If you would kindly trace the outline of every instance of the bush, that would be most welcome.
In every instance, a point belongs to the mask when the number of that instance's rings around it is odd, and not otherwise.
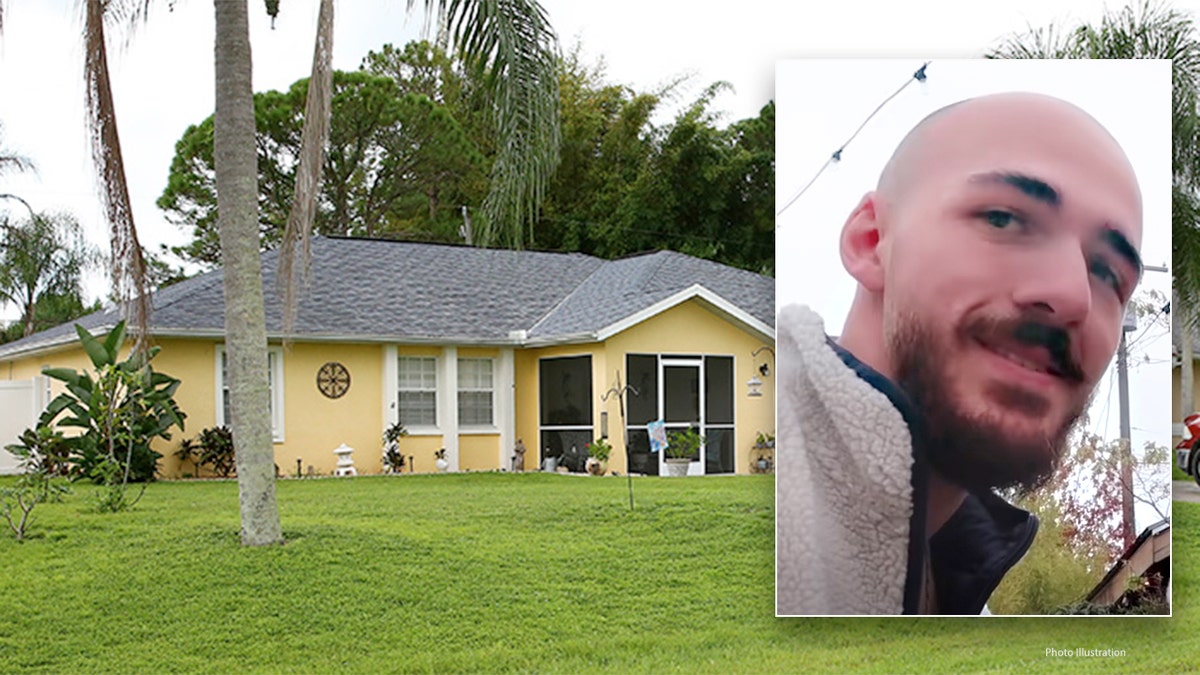
[[[160,454],[151,449],[150,444],[154,438],[170,439],[170,428],[177,425],[182,431],[185,415],[174,401],[173,396],[181,382],[177,379],[154,371],[149,363],[161,348],[155,347],[143,353],[133,353],[123,361],[116,360],[125,335],[125,324],[121,321],[102,342],[77,324],[76,329],[82,344],[94,367],[94,374],[63,368],[46,368],[43,374],[66,383],[66,391],[51,402],[39,421],[40,425],[50,427],[57,419],[60,426],[77,427],[82,433],[64,440],[70,449],[71,470],[75,480],[89,479],[98,484],[109,485],[153,480]]]
[[[224,477],[228,477],[234,472],[236,465],[235,451],[231,432],[228,427],[221,426],[202,430],[195,442],[198,449],[197,466],[210,466],[215,474]]]
[[[20,458],[34,458],[43,472],[49,476],[68,476],[70,469],[69,463],[71,448],[62,433],[47,425],[40,425],[33,429],[26,429],[18,438],[18,443],[6,446],[7,451]]]
[[[388,427],[383,434],[383,448],[382,463],[384,471],[390,473],[400,473],[405,465],[404,457],[399,448],[399,439],[407,434],[407,430],[398,422]]]

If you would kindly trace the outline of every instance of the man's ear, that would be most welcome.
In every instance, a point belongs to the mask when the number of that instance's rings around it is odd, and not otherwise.
[[[866,290],[872,292],[882,292],[884,280],[884,271],[880,249],[881,235],[881,227],[879,221],[879,196],[877,192],[870,192],[865,195],[844,224],[840,240],[840,254],[844,267],[859,283]]]

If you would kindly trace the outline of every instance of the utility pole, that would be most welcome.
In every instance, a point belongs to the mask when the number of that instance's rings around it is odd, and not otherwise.
[[[1137,329],[1136,315],[1128,308],[1122,323],[1122,329],[1117,358],[1120,424],[1119,456],[1120,466],[1120,479],[1122,483],[1122,522],[1123,545],[1126,550],[1134,541],[1136,536],[1135,528],[1131,436],[1127,358],[1127,343],[1126,334]],[[1168,272],[1167,267],[1146,265],[1144,271]]]
[[[1127,311],[1123,322],[1117,361],[1120,421],[1119,459],[1120,463],[1120,478],[1122,485],[1122,522],[1123,550],[1127,549],[1135,540],[1134,527],[1135,529],[1131,446],[1131,427],[1129,409],[1129,396],[1127,358],[1127,333],[1136,329],[1136,316]]]

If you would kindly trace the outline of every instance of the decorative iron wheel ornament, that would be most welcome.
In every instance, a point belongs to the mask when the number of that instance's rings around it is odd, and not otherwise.
[[[334,399],[341,397],[349,390],[351,381],[350,375],[345,366],[337,362],[326,362],[318,371],[316,380],[318,388],[323,395],[329,398]]]

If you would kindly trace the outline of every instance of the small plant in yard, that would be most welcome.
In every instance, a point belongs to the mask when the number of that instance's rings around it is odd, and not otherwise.
[[[88,479],[104,487],[109,494],[101,494],[99,501],[104,509],[121,510],[137,502],[124,498],[127,483],[153,480],[160,454],[151,449],[150,444],[154,438],[171,439],[170,428],[177,426],[182,430],[185,415],[172,398],[181,381],[152,369],[150,362],[161,348],[154,347],[143,353],[134,353],[121,362],[117,359],[125,334],[125,323],[120,321],[103,341],[76,324],[80,341],[94,368],[94,374],[66,368],[45,368],[43,374],[66,383],[66,391],[51,401],[40,420],[42,426],[55,424],[81,429],[80,434],[66,438],[74,480]]]
[[[594,441],[587,444],[586,449],[589,457],[594,458],[601,462],[607,462],[611,455],[612,447],[605,438],[599,438]]]
[[[7,446],[7,450],[19,458],[28,457],[35,457],[45,474],[51,476],[67,476],[70,469],[69,465],[70,445],[61,433],[48,425],[40,425],[33,429],[26,429],[18,438],[17,444]]]
[[[194,441],[197,449],[197,467],[209,465],[215,474],[222,477],[229,477],[236,467],[235,450],[231,432],[227,427],[222,426],[204,429]]]
[[[756,434],[755,447],[761,449],[770,448],[774,448],[775,440],[775,436],[772,434],[765,434],[761,431]]]
[[[698,455],[699,449],[705,440],[694,428],[690,427],[682,431],[671,431],[668,435],[668,445],[665,451],[668,458],[673,459],[690,459]]]
[[[137,503],[145,492],[146,483],[143,482],[137,496],[131,499],[128,495],[122,476],[123,471],[120,463],[116,460],[105,457],[92,470],[92,476],[100,485],[100,489],[92,496],[90,503],[97,512],[106,513],[115,513],[130,508]]]
[[[11,445],[5,448],[18,457],[22,471],[13,486],[0,489],[0,511],[18,542],[23,542],[29,527],[32,523],[32,512],[38,504],[47,501],[60,501],[62,495],[70,491],[68,487],[55,483],[49,469],[50,464],[34,450],[22,445]]]
[[[198,476],[200,466],[199,462],[200,452],[200,448],[197,439],[183,439],[178,450],[173,455],[180,460],[182,469],[182,464],[191,462],[195,470],[195,475]],[[191,476],[188,472],[181,475],[186,478]]]
[[[388,473],[400,473],[404,467],[405,461],[399,449],[399,439],[407,434],[407,430],[397,421],[390,426],[383,432],[383,450],[382,463],[384,471]]]

